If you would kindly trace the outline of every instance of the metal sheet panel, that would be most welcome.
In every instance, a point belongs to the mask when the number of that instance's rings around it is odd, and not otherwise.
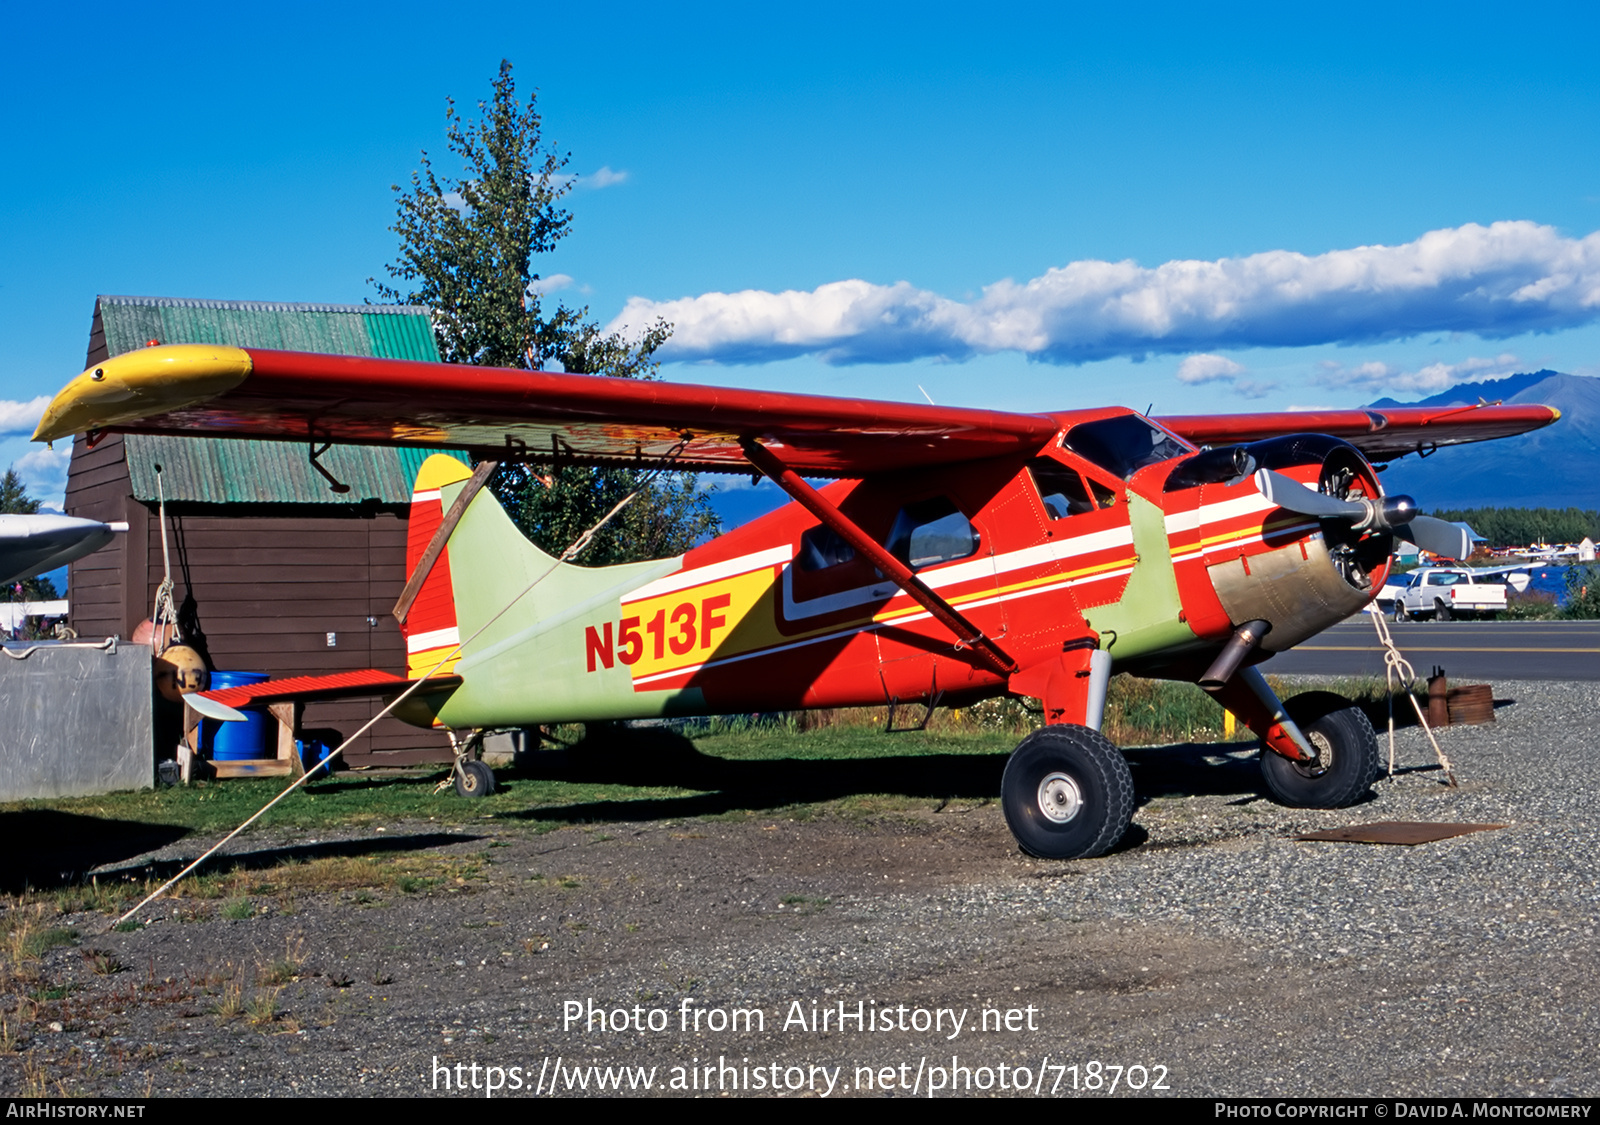
[[[308,446],[299,443],[144,435],[124,436],[132,493],[139,501],[158,500],[157,469],[160,465],[160,487],[167,500],[209,503],[283,503],[348,505],[370,500],[388,504],[409,503],[411,487],[395,450],[374,447],[332,446],[318,460],[336,480],[350,487],[350,492],[338,493],[310,466]]]
[[[1294,837],[1300,841],[1348,842],[1413,846],[1476,832],[1500,829],[1508,826],[1501,823],[1469,823],[1385,821],[1307,833]]]
[[[440,358],[429,317],[417,315],[378,314],[369,312],[363,315],[373,355],[381,358],[408,359],[430,362],[439,362]]]
[[[149,646],[121,644],[112,651],[89,645],[40,644],[32,647],[12,646],[0,658],[0,715],[6,716],[0,756],[0,801],[88,795],[152,787],[154,770],[152,660]],[[12,654],[27,652],[20,660]]]
[[[407,504],[416,471],[426,453],[360,446],[333,446],[318,460],[349,492],[338,493],[310,466],[307,447],[294,443],[130,435],[125,444],[132,494],[141,501],[158,500],[156,465],[160,465],[160,490],[168,500],[207,503],[285,503],[345,505],[371,501],[390,504]],[[152,339],[165,343],[211,343],[335,354],[438,361],[429,310],[418,307],[222,301],[150,297],[101,296],[97,304],[110,356],[146,347]]]

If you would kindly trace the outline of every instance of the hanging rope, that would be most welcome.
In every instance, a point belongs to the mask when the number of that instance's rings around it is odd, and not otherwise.
[[[1396,756],[1395,729],[1393,711],[1394,694],[1398,686],[1410,701],[1443,769],[1449,786],[1454,787],[1458,785],[1450,762],[1437,741],[1417,700],[1414,689],[1418,678],[1411,664],[1405,660],[1392,639],[1384,616],[1374,603],[1367,606],[1366,611],[1372,618],[1384,656],[1388,697],[1388,724],[1389,758],[1387,776],[1393,779]]]
[[[163,562],[163,577],[156,593],[151,617],[154,654],[158,656],[171,644],[179,643],[180,638],[177,610],[173,599],[174,585],[171,574],[167,521],[165,512],[164,489],[162,471],[159,464],[156,468],[158,492],[158,518],[160,527]],[[163,643],[163,621],[172,629],[172,636]]]
[[[234,830],[122,916],[112,925],[121,925],[182,880],[281,801],[323,772],[331,771],[334,763],[348,746],[394,710],[508,612],[561,565],[578,556],[589,544],[595,535],[645,489],[680,456],[687,443],[685,438],[672,448],[653,469],[636,482],[634,489],[585,532],[511,601],[441,659],[424,676],[413,683],[316,766],[309,770]]]

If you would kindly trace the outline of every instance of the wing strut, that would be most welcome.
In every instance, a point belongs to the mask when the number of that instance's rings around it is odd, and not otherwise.
[[[754,439],[744,438],[741,445],[748,460],[800,504],[869,559],[877,568],[956,636],[961,645],[971,649],[980,660],[1001,675],[1007,676],[1018,669],[1015,661],[914,573],[781,461],[773,452]]]

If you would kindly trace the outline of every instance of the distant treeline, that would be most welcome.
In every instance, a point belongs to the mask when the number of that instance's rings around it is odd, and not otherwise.
[[[1527,546],[1538,542],[1551,543],[1577,543],[1586,537],[1600,542],[1600,512],[1575,508],[1475,508],[1460,510],[1442,510],[1432,513],[1439,518],[1453,522],[1466,522],[1493,547]]]

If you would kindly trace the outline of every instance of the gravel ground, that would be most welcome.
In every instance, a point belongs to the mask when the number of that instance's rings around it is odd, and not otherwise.
[[[428,851],[475,863],[476,873],[419,893],[332,893],[262,901],[249,919],[163,905],[145,930],[105,933],[104,915],[70,918],[80,940],[45,956],[44,978],[73,990],[45,1004],[0,1066],[0,1081],[14,1091],[42,1078],[93,1094],[462,1095],[533,1093],[620,1080],[712,1096],[781,1087],[793,1095],[1009,1093],[1020,1084],[1046,1096],[1124,1095],[1593,1096],[1600,1092],[1600,978],[1596,978],[1600,776],[1591,749],[1599,684],[1519,683],[1502,689],[1497,723],[1442,732],[1462,785],[1446,789],[1420,730],[1399,734],[1400,771],[1357,808],[1325,812],[1283,810],[1262,797],[1253,760],[1212,746],[1130,751],[1141,804],[1124,848],[1097,861],[1038,863],[1017,853],[995,803],[960,802],[869,818],[761,816],[581,826],[543,834],[490,820],[441,842],[434,825],[385,825],[387,847],[429,835]],[[1384,820],[1500,822],[1507,826],[1411,848],[1293,841],[1299,831]],[[299,969],[262,1013],[262,972],[290,951]],[[245,850],[307,846],[304,837],[255,834]],[[591,1000],[604,1022],[564,1024],[568,1001],[587,1014]],[[719,1024],[737,1010],[759,1014],[764,1028]],[[227,1015],[230,983],[258,1012]],[[122,972],[95,973],[94,951],[123,965]],[[198,843],[184,840],[158,856],[196,855]]]

